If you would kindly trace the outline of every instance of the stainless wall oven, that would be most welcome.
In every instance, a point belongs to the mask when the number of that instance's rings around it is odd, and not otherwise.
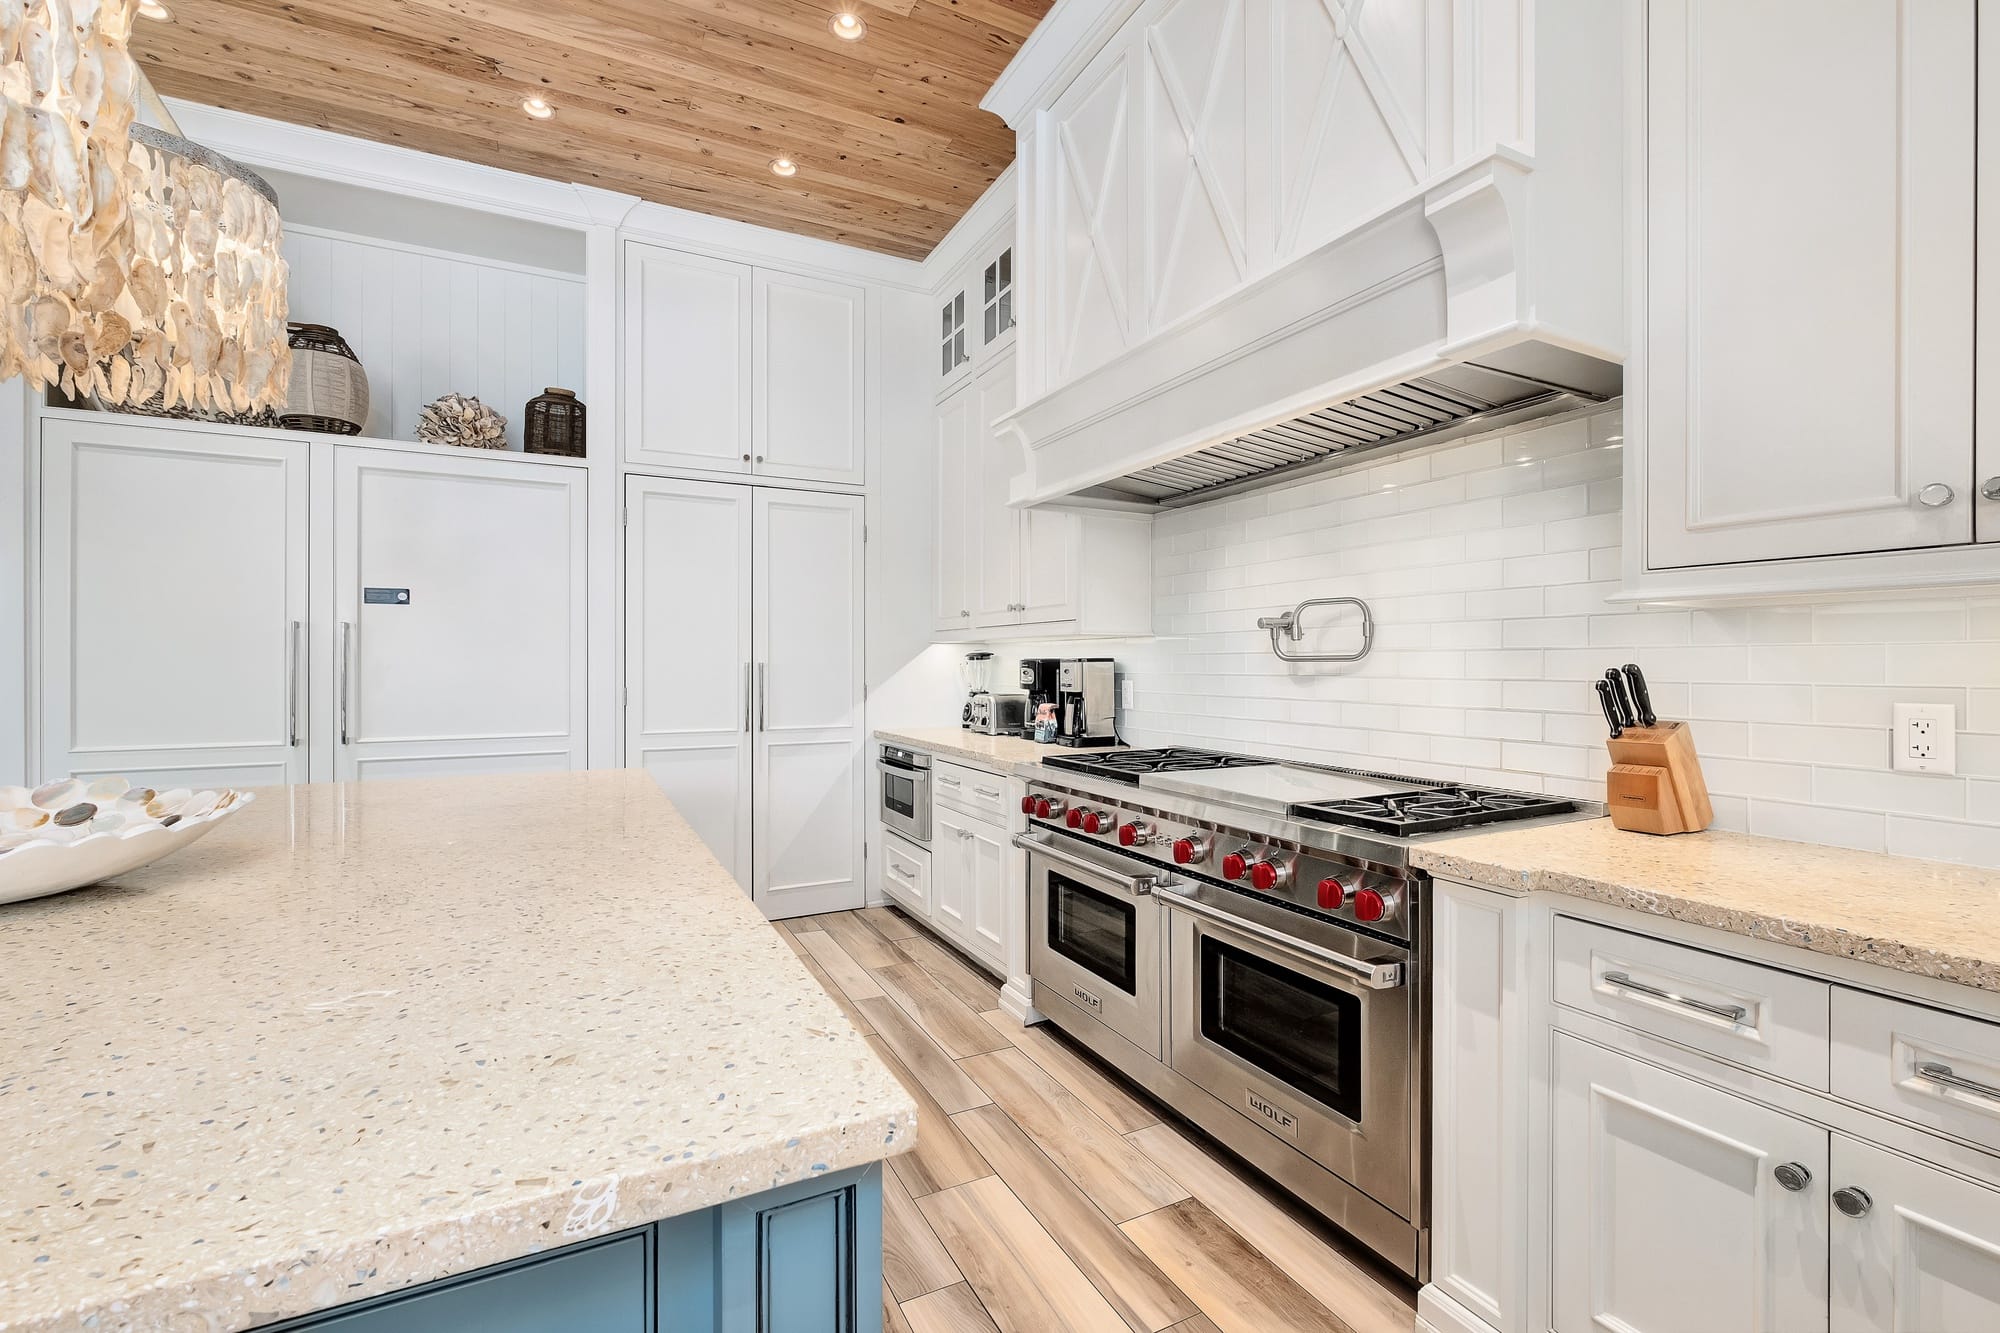
[[[1145,869],[1058,844],[1052,834],[1020,835],[1015,843],[1028,851],[1029,971],[1038,994],[1052,990],[1091,1021],[1157,1060],[1164,1050],[1160,913],[1152,895],[1159,879]]]
[[[1169,973],[1169,1058],[1170,1067],[1222,1103],[1394,1211],[1408,1215],[1421,1182],[1413,1171],[1413,1153],[1422,1129],[1417,1117],[1415,1048],[1411,1040],[1413,960],[1407,948],[1297,916],[1236,893],[1189,883],[1158,891],[1165,911]]]
[[[884,827],[911,841],[927,847],[932,835],[931,755],[885,743],[879,751],[877,766],[880,782],[879,815]]]

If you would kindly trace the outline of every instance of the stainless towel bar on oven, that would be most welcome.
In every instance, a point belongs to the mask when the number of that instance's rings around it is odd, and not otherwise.
[[[1373,625],[1370,609],[1362,599],[1350,597],[1307,599],[1289,612],[1276,616],[1259,618],[1257,626],[1270,632],[1272,652],[1282,660],[1293,662],[1354,662],[1366,657],[1372,648]],[[1346,654],[1315,653],[1311,654],[1294,654],[1286,651],[1280,637],[1282,633],[1295,643],[1304,637],[1300,617],[1311,607],[1346,605],[1358,609],[1361,617],[1361,644],[1358,651]]]

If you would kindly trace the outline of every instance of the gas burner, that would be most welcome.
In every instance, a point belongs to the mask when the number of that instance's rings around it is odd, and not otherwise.
[[[1574,801],[1548,796],[1460,786],[1449,786],[1404,793],[1294,805],[1290,811],[1292,818],[1359,828],[1401,837],[1461,829],[1482,824],[1572,813],[1578,808]]]
[[[1170,747],[1150,750],[1129,750],[1084,756],[1050,756],[1041,760],[1045,767],[1064,769],[1135,785],[1142,775],[1175,772],[1188,772],[1268,765],[1273,761],[1187,747]]]

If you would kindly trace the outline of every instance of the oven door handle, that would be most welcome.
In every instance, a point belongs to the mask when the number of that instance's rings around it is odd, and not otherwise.
[[[1016,834],[1012,840],[1015,846],[1070,868],[1093,875],[1110,882],[1132,895],[1141,897],[1151,895],[1158,886],[1158,878],[1152,875],[1126,876],[1095,861],[1053,845],[1046,835]]]
[[[1337,970],[1344,977],[1369,990],[1387,990],[1399,988],[1404,981],[1404,966],[1401,962],[1381,963],[1359,959],[1298,940],[1273,929],[1218,909],[1186,895],[1161,888],[1157,896],[1173,908],[1236,930],[1296,959]]]
[[[914,783],[928,784],[930,777],[928,770],[908,768],[878,759],[876,766],[879,772],[885,775],[908,779]]]

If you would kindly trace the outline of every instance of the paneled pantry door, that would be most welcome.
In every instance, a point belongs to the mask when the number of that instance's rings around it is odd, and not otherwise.
[[[860,906],[864,900],[861,860],[865,803],[861,637],[863,538],[861,497],[633,476],[627,490],[626,679],[626,763],[647,769],[719,860],[773,919]]]

